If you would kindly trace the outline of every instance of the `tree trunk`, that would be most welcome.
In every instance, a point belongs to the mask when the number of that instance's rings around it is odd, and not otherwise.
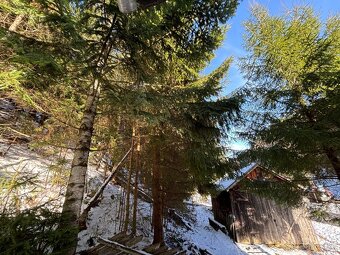
[[[133,211],[132,222],[132,234],[135,235],[136,235],[136,227],[137,215],[138,197],[138,181],[139,173],[141,166],[140,156],[141,152],[140,153],[141,147],[141,141],[140,132],[140,128],[137,128],[137,137],[136,156],[135,174],[134,193]]]
[[[124,219],[125,215],[124,212],[125,206],[125,202],[126,188],[124,187],[122,187],[120,202],[119,202],[120,204],[118,213],[119,225],[119,231],[122,231],[124,226]]]
[[[139,168],[136,167],[135,170],[135,175],[134,192],[133,210],[132,221],[132,225],[131,229],[132,229],[131,233],[134,235],[136,235],[137,225],[137,216],[138,198],[138,184],[139,172]]]
[[[94,123],[99,94],[99,86],[100,86],[98,78],[95,78],[90,94],[88,96],[82,121],[79,129],[78,140],[71,167],[71,171],[66,192],[65,201],[63,205],[62,214],[64,219],[60,227],[72,227],[78,229],[78,219],[80,214],[84,192],[88,162]],[[64,254],[71,255],[75,254],[77,239],[77,235],[76,233],[71,241],[73,244],[71,248]]]
[[[128,178],[127,183],[127,193],[126,202],[125,217],[124,228],[124,232],[127,232],[128,230],[129,221],[130,215],[130,196],[131,188],[132,170],[133,163],[134,145],[134,141],[135,131],[134,127],[132,127],[132,131],[131,146],[132,149],[130,157],[129,168]]]
[[[338,180],[340,180],[340,160],[337,155],[335,150],[332,148],[325,148],[325,152],[333,167],[337,176]]]
[[[152,175],[152,187],[153,205],[153,209],[152,222],[154,234],[153,239],[153,244],[159,243],[164,244],[163,224],[162,205],[161,182],[160,159],[160,152],[158,144],[154,145]],[[157,140],[156,143],[158,142]]]
[[[73,245],[63,254],[72,255],[75,253],[77,244],[77,237],[79,229],[79,219],[85,187],[89,155],[96,113],[100,92],[100,84],[99,80],[107,63],[114,42],[110,40],[116,19],[116,15],[113,16],[110,28],[106,36],[97,60],[96,69],[93,73],[94,81],[87,99],[81,124],[79,130],[78,139],[71,167],[71,171],[62,212],[63,220],[59,227],[64,228],[74,228],[78,229],[69,241]]]

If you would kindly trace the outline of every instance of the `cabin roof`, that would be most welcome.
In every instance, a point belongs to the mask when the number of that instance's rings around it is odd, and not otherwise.
[[[248,174],[258,167],[262,168],[261,169],[271,173],[277,177],[278,178],[285,181],[290,181],[290,179],[281,175],[280,175],[275,172],[265,168],[257,163],[252,163],[247,166],[243,168],[236,171],[236,176],[232,178],[227,177],[221,180],[218,184],[222,189],[228,191],[232,188]]]
[[[224,178],[217,184],[222,188],[222,189],[228,191],[233,187],[246,175],[257,167],[260,166],[256,163],[251,163],[251,164],[243,168],[236,171],[236,176],[233,178],[228,178],[230,177]]]

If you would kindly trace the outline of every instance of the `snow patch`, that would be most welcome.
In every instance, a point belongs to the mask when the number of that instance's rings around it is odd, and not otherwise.
[[[17,200],[16,206],[16,210],[23,210],[42,205],[46,205],[46,207],[54,211],[61,211],[64,198],[62,194],[65,192],[65,186],[59,185],[58,181],[63,177],[63,172],[53,171],[54,161],[50,158],[43,157],[32,151],[30,151],[27,145],[7,144],[4,140],[0,140],[0,149],[4,154],[6,156],[0,156],[0,177],[2,182],[16,182],[20,185],[6,188],[8,189],[0,192],[0,199],[3,201]],[[2,204],[2,206],[8,207],[10,204]]]
[[[121,203],[125,199],[124,190],[120,186],[109,183],[104,190],[100,201],[98,205],[90,210],[87,222],[87,229],[82,231],[78,235],[78,242],[77,253],[86,250],[97,243],[97,237],[106,238],[110,238],[122,231],[124,219],[123,221],[124,215],[120,212],[124,211],[125,203]],[[145,243],[151,244],[150,236],[151,238],[151,204],[138,200],[137,219],[137,235],[143,235]],[[92,193],[97,190],[104,180],[100,173],[90,168],[88,186],[88,192]],[[130,201],[130,208],[132,208],[133,197],[131,194]],[[90,200],[89,196],[86,200]]]
[[[192,204],[208,206],[212,207],[211,196],[209,195],[202,195],[197,192],[194,194],[193,194],[188,202],[188,203]]]
[[[251,170],[258,164],[254,163],[251,163],[251,164],[241,169],[236,172],[236,176],[233,178],[227,177],[220,180],[217,184],[219,186],[224,190],[228,189],[230,187],[239,181],[240,177],[241,177],[246,174]]]
[[[181,240],[183,249],[186,250],[187,254],[199,254],[199,250],[204,250],[214,255],[242,255],[244,254],[230,238],[221,231],[215,231],[209,224],[209,218],[213,217],[211,209],[209,206],[199,205],[193,205],[189,207],[190,211],[190,215],[193,217],[192,230],[187,230],[174,225],[173,226],[171,222],[167,227],[168,229],[174,231],[180,241]]]
[[[312,221],[312,224],[314,228],[322,249],[322,254],[325,255],[339,255],[340,253],[340,227],[328,224]]]

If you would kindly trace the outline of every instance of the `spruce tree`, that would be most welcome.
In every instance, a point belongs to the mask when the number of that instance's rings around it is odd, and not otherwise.
[[[229,127],[231,122],[237,115],[240,102],[238,98],[224,98],[212,99],[213,96],[218,96],[222,86],[221,81],[228,69],[231,61],[229,58],[223,65],[211,74],[203,77],[195,76],[188,76],[185,83],[172,84],[176,79],[169,79],[168,83],[164,83],[158,86],[152,86],[144,89],[145,97],[144,103],[139,106],[138,110],[140,117],[139,123],[144,123],[143,134],[145,143],[143,147],[144,168],[141,174],[148,181],[144,184],[152,189],[153,201],[153,215],[154,243],[164,242],[163,225],[163,218],[166,208],[183,208],[183,200],[188,199],[195,190],[211,185],[212,181],[224,175],[231,167],[229,162],[225,159],[226,153],[220,142],[227,137],[226,131]],[[172,75],[179,77],[175,69]]]
[[[293,9],[283,16],[277,17],[271,17],[264,8],[258,6],[253,9],[253,17],[245,25],[247,31],[246,38],[246,48],[250,53],[248,57],[243,59],[242,67],[248,82],[242,93],[247,100],[244,113],[246,127],[242,127],[241,136],[250,142],[251,148],[240,155],[239,159],[246,161],[257,161],[269,169],[286,174],[296,181],[306,180],[310,174],[317,175],[336,176],[340,180],[340,138],[339,134],[340,128],[340,88],[339,83],[340,21],[338,16],[331,17],[324,23],[314,14],[312,9],[307,7]]]

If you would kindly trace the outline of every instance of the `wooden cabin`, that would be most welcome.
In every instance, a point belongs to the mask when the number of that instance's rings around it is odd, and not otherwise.
[[[277,181],[288,181],[288,180],[267,170],[256,164],[252,164],[240,170],[238,178],[231,180],[225,180],[220,183],[224,190],[212,199],[212,207],[215,220],[226,226],[229,234],[236,242],[248,244],[264,244],[290,248],[302,247],[308,249],[319,251],[319,244],[312,225],[308,217],[306,209],[303,207],[294,208],[277,204],[273,200],[259,196],[243,189],[240,181],[245,178],[252,180],[257,179],[264,181],[269,179]]]

